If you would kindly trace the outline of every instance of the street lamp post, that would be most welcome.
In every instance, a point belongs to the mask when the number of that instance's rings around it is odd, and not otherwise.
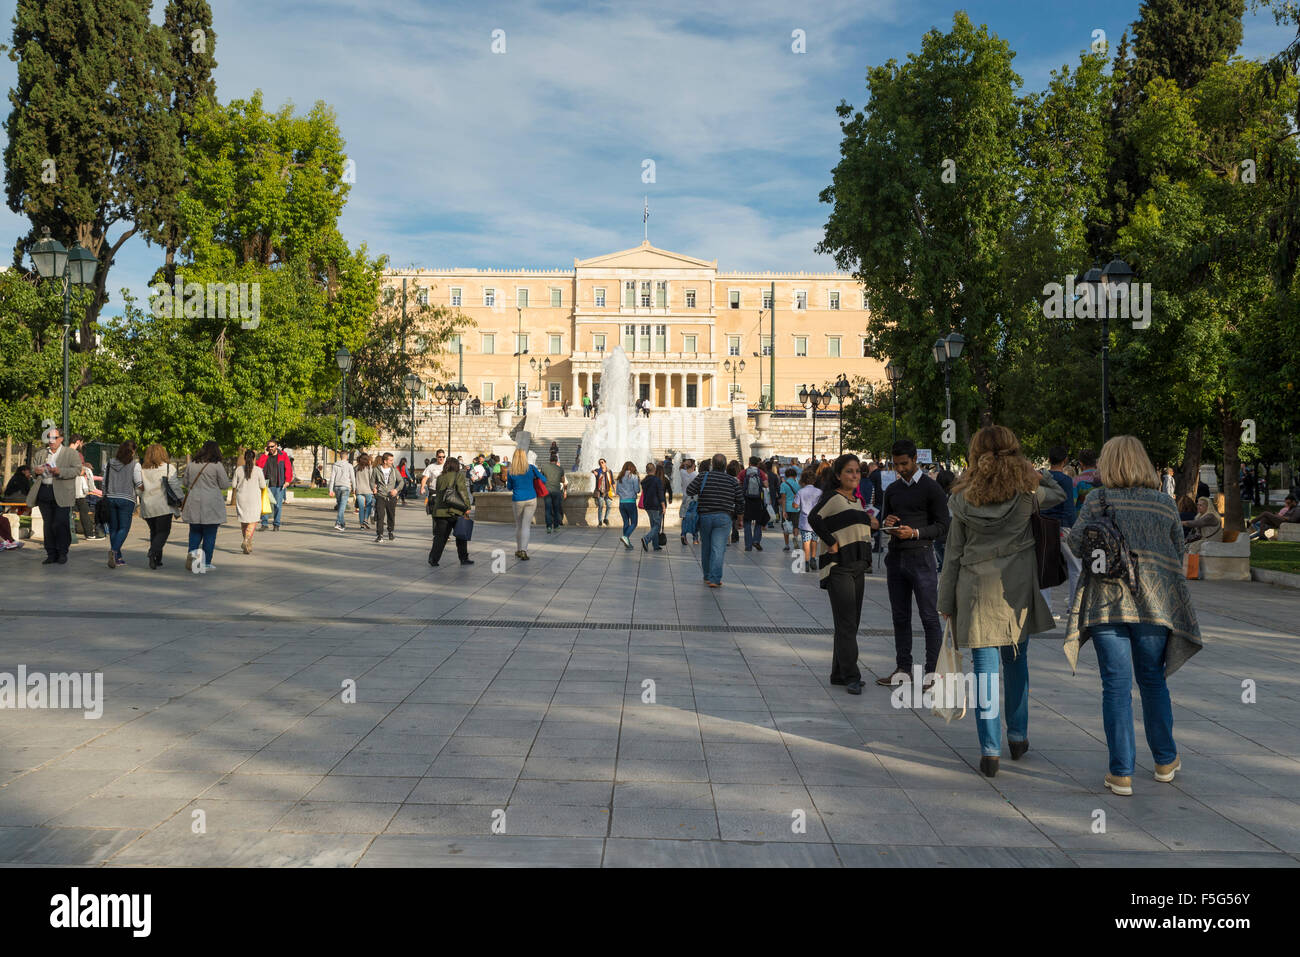
[[[802,386],[799,395],[799,399],[804,408],[810,410],[812,425],[812,457],[815,461],[816,427],[816,415],[819,408],[824,409],[828,407],[831,396],[831,392],[829,388],[824,392],[817,390],[815,386],[810,392],[806,386]]]
[[[839,447],[839,454],[843,455],[843,404],[852,388],[843,372],[840,376],[831,388],[837,401],[839,409],[839,432],[840,436]]]
[[[1123,259],[1115,258],[1102,269],[1094,265],[1079,278],[1079,285],[1087,287],[1095,312],[1102,319],[1102,367],[1101,390],[1102,412],[1102,439],[1103,445],[1110,438],[1110,419],[1108,395],[1109,371],[1109,291],[1111,286],[1126,287],[1136,274]]]
[[[456,385],[439,385],[434,387],[433,392],[435,400],[445,405],[447,410],[448,423],[447,458],[452,456],[452,408],[468,398],[469,390],[462,384]]]
[[[537,372],[539,385],[538,390],[540,395],[542,388],[542,377],[549,370],[552,361],[548,358],[544,359],[540,364],[535,356],[530,359],[530,368]]]
[[[885,371],[891,386],[892,418],[892,441],[897,443],[897,387],[904,374],[902,368],[893,364],[892,360],[886,363]]]
[[[348,373],[352,366],[353,358],[345,346],[341,346],[336,355],[336,362],[342,374],[342,409],[340,425],[336,431],[342,448],[346,448],[346,440],[342,439],[343,433],[342,422],[346,422],[347,414],[347,395],[346,386]]]
[[[736,388],[736,377],[739,372],[743,372],[745,367],[745,363],[743,359],[733,364],[729,359],[724,361],[724,371],[732,372],[733,380],[733,386],[729,400],[734,402],[734,396]]]
[[[946,419],[951,420],[950,372],[952,361],[960,356],[966,341],[962,334],[954,332],[945,338],[937,339],[933,347],[933,352],[936,363],[942,365],[944,374],[946,409]],[[951,472],[951,443],[946,443],[946,467]]]
[[[422,385],[422,381],[416,373],[408,373],[404,378],[404,386],[411,396],[411,440],[408,473],[413,471],[415,466],[415,457],[414,452],[416,423],[415,419],[416,405],[416,397]]]
[[[70,414],[69,338],[70,332],[70,291],[72,285],[89,286],[93,283],[97,264],[95,256],[78,242],[74,242],[70,251],[57,240],[50,237],[49,227],[42,227],[42,238],[33,245],[30,254],[38,274],[45,279],[57,278],[63,281],[63,326],[62,338],[63,360],[62,431],[64,443],[69,442]]]

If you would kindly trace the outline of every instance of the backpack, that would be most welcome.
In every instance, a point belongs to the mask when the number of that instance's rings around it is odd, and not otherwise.
[[[757,469],[748,469],[746,474],[745,497],[753,499],[757,499],[762,497],[765,483],[761,475]]]
[[[1136,558],[1131,553],[1122,532],[1114,518],[1114,508],[1107,503],[1104,488],[1099,486],[1097,490],[1102,511],[1100,515],[1092,518],[1084,528],[1082,535],[1082,561],[1089,575],[1121,581],[1127,584],[1133,594],[1137,595],[1138,583]],[[1103,561],[1102,572],[1093,571],[1097,551],[1102,552]]]

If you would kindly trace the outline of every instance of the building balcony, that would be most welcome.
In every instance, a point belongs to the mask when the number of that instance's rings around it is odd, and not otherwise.
[[[681,352],[652,352],[628,352],[627,357],[634,369],[640,364],[689,363],[700,365],[716,365],[719,354],[700,352],[689,353]],[[603,362],[610,350],[604,351],[590,351],[572,352],[571,359],[575,362]]]

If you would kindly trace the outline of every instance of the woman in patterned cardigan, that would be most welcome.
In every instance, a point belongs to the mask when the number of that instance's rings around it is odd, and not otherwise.
[[[1131,795],[1136,752],[1131,699],[1132,680],[1135,675],[1140,689],[1146,738],[1153,755],[1156,781],[1171,782],[1181,766],[1173,736],[1173,716],[1166,679],[1203,646],[1184,577],[1182,525],[1173,501],[1160,490],[1157,474],[1139,439],[1125,434],[1108,440],[1098,462],[1101,487],[1090,492],[1068,536],[1069,547],[1081,560],[1085,576],[1075,595],[1068,625],[1065,652],[1073,671],[1076,667],[1079,646],[1091,638],[1096,649],[1103,687],[1102,711],[1109,752],[1109,770],[1103,784],[1116,794]],[[1101,577],[1092,571],[1095,556],[1082,554],[1084,530],[1103,514],[1102,493],[1136,563],[1137,592],[1123,579]]]

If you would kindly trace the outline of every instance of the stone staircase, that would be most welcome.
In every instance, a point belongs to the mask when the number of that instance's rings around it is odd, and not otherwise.
[[[740,451],[732,417],[724,411],[684,412],[652,411],[649,421],[651,451],[656,460],[679,453],[685,458],[699,458],[720,451],[730,457],[739,457]],[[567,418],[557,411],[548,410],[536,416],[530,416],[524,426],[532,435],[532,446],[541,462],[546,460],[552,440],[558,445],[560,464],[567,470],[573,470],[582,434],[591,420],[583,418],[580,412],[572,412]]]

